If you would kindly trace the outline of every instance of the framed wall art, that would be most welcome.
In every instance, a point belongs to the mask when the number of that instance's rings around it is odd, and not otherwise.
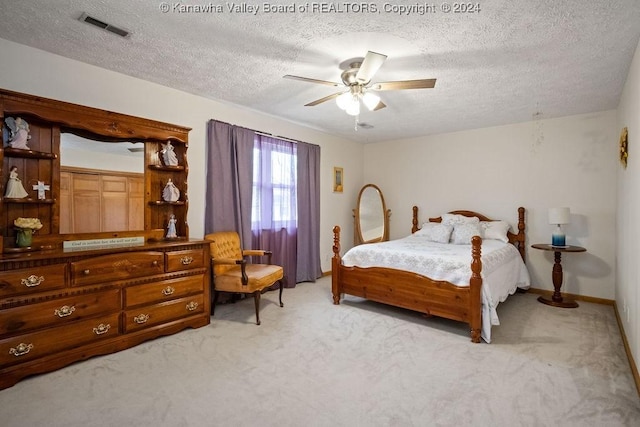
[[[627,167],[628,151],[628,131],[627,127],[624,127],[621,132],[619,144],[619,149],[620,161],[624,169]]]
[[[342,193],[343,191],[343,168],[341,167],[334,167],[333,176],[334,176],[333,181],[333,191],[335,192]]]

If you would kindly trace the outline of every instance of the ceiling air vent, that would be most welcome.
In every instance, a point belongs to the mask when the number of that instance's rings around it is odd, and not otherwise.
[[[372,129],[374,126],[370,124],[362,122],[359,122],[357,126],[363,129]]]
[[[83,13],[78,20],[92,25],[108,31],[118,35],[122,37],[128,37],[130,34],[130,32],[126,30],[117,27],[104,22],[100,20],[88,15],[87,13]]]

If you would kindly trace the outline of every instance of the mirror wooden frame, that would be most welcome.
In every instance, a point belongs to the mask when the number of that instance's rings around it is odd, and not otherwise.
[[[383,194],[379,187],[374,184],[365,184],[360,191],[357,200],[356,208],[353,209],[354,223],[354,245],[359,245],[365,243],[372,243],[385,241],[389,240],[389,219],[391,212],[386,206]],[[367,240],[363,239],[361,224],[361,208],[362,196],[367,189],[373,189],[376,191],[380,198],[382,208],[383,234],[378,238]]]
[[[0,89],[0,119],[3,125],[6,117],[23,117],[29,124],[32,137],[29,143],[30,150],[22,150],[4,146],[0,151],[1,176],[0,197],[4,194],[10,166],[15,163],[21,164],[21,176],[48,182],[51,189],[46,200],[19,200],[3,198],[0,204],[0,242],[4,252],[10,252],[14,249],[15,233],[13,222],[17,217],[38,217],[44,225],[33,237],[34,250],[60,248],[63,240],[96,239],[100,238],[142,236],[147,240],[163,240],[168,215],[174,214],[179,219],[176,226],[179,239],[189,239],[187,216],[188,203],[187,178],[188,172],[187,153],[189,128],[109,111]],[[60,235],[59,231],[60,217],[60,132],[70,130],[75,133],[96,136],[112,141],[130,141],[143,142],[145,147],[144,230],[113,232],[71,234]],[[180,161],[178,166],[163,165],[161,158],[162,143],[171,142]],[[169,178],[181,191],[180,200],[170,202],[162,200],[162,189]]]

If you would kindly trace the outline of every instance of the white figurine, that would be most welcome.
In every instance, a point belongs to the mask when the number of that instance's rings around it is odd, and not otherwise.
[[[6,117],[5,122],[11,131],[10,133],[8,141],[12,148],[30,150],[26,142],[32,137],[29,134],[29,126],[26,121],[19,117],[16,120],[12,117]]]
[[[167,143],[162,145],[163,149],[161,151],[163,155],[163,161],[166,166],[178,166],[178,160],[173,147],[170,141],[167,141]]]
[[[177,237],[176,224],[177,221],[174,214],[171,214],[168,222],[166,238],[175,238]]]
[[[165,187],[164,188],[162,195],[163,200],[169,202],[175,202],[179,200],[180,196],[180,192],[178,188],[174,185],[171,179],[169,179]]]
[[[12,166],[10,169],[9,179],[7,183],[5,197],[10,198],[24,198],[28,196],[27,192],[24,188],[21,181],[18,177],[17,166]]]

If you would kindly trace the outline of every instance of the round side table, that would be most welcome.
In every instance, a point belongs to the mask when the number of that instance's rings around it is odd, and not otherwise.
[[[574,308],[578,307],[578,303],[575,301],[563,298],[560,291],[563,281],[563,272],[561,264],[561,253],[586,252],[585,248],[578,246],[574,246],[570,245],[566,246],[555,246],[548,244],[533,244],[532,247],[536,249],[554,252],[554,263],[552,273],[552,279],[554,287],[554,292],[551,299],[541,296],[538,299],[539,302],[556,307],[570,308]]]

